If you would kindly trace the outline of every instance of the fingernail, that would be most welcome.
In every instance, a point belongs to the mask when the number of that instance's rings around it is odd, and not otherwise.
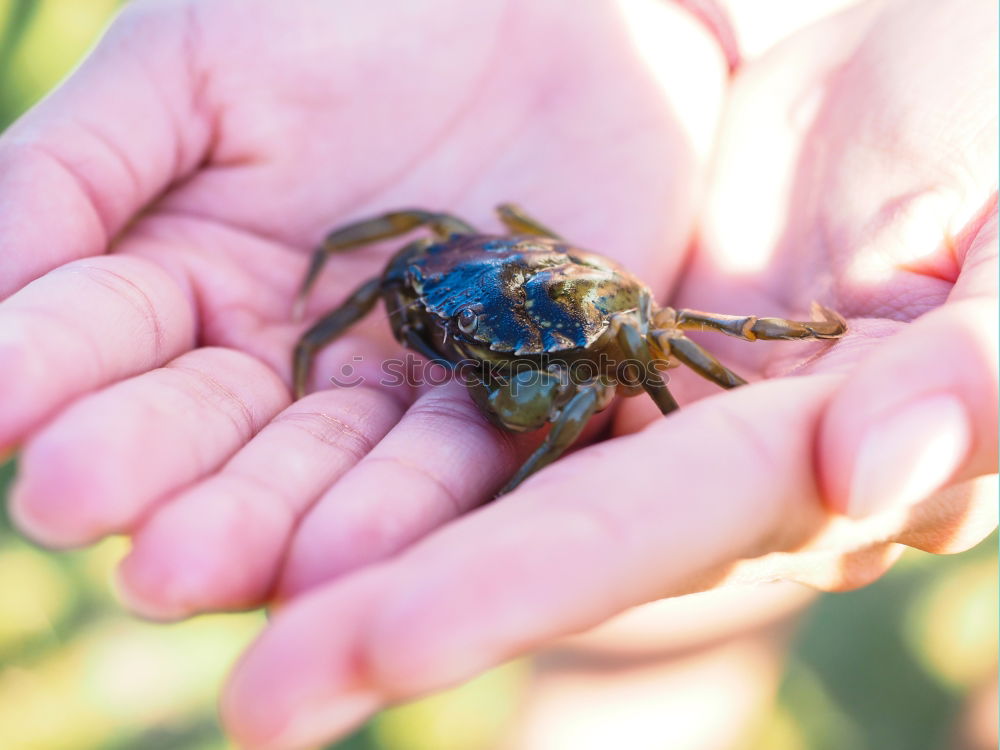
[[[921,399],[894,412],[870,427],[859,444],[846,511],[851,517],[864,517],[892,507],[903,507],[918,502],[937,490],[954,474],[967,455],[970,442],[970,424],[964,405],[955,397],[942,394]]]

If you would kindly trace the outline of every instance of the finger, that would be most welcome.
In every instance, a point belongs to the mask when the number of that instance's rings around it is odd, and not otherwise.
[[[999,507],[997,502],[998,492],[998,477],[996,473],[951,485],[909,509],[906,527],[890,537],[899,543],[936,554],[952,554],[968,550],[979,543],[997,528]]]
[[[160,368],[115,385],[75,403],[29,442],[20,459],[18,477],[10,496],[12,514],[19,527],[32,537],[51,546],[68,546],[89,543],[107,534],[126,532],[161,499],[218,467],[289,401],[287,388],[277,375],[256,360],[236,351],[221,349],[197,349]]]
[[[155,619],[175,619],[208,609],[232,609],[258,605],[269,595],[291,534],[300,517],[321,493],[366,455],[400,418],[404,406],[388,393],[367,387],[322,390],[292,404],[275,418],[213,476],[180,494],[154,513],[134,537],[132,549],[120,568],[119,584],[132,609]]]
[[[192,300],[171,276],[144,259],[116,255],[75,261],[40,278],[0,304],[0,392],[3,402],[0,411],[0,448],[14,444],[71,399],[110,382],[158,366],[191,347],[196,335]]]
[[[912,507],[899,509],[860,521],[839,517],[832,518],[808,544],[791,552],[775,552],[739,562],[727,568],[724,579],[715,579],[714,584],[758,585],[764,582],[780,580],[793,581],[823,591],[847,591],[871,584],[889,570],[907,546],[936,554],[946,554],[964,551],[983,541],[997,526],[997,474],[950,486]]]
[[[368,683],[358,662],[353,660],[369,614],[375,610],[393,575],[388,566],[376,566],[298,599],[280,611],[251,648],[239,661],[221,697],[220,712],[227,734],[240,747],[249,750],[297,750],[314,747],[358,725],[385,701]]]
[[[842,386],[824,419],[819,448],[821,480],[830,508],[856,517],[867,516],[889,508],[910,506],[954,481],[997,472],[998,310],[996,286],[996,214],[970,247],[959,281],[948,302],[892,337],[885,346],[874,352]]]
[[[192,80],[197,62],[185,45],[184,27],[191,15],[161,12],[146,5],[124,11],[98,47],[67,81],[0,137],[0,273],[0,300],[38,276],[69,260],[104,253],[110,240],[138,210],[174,180],[195,168],[201,161],[210,140],[210,118],[196,105]]]
[[[741,558],[801,543],[826,520],[812,481],[811,438],[826,397],[837,385],[834,378],[812,376],[752,385],[697,404],[634,435],[589,447],[554,464],[507,498],[451,524],[390,562],[320,588],[282,610],[234,673],[224,704],[224,719],[237,738],[250,746],[288,748],[315,742],[345,730],[375,706],[455,682],[554,637],[588,628],[633,605],[687,590],[702,575]]]
[[[279,588],[280,597],[287,597],[366,564],[392,555],[425,534],[493,496],[507,478],[527,456],[537,438],[517,439],[490,424],[472,402],[466,389],[456,382],[431,389],[418,399],[386,437],[361,462],[326,492],[301,522],[291,546]]]

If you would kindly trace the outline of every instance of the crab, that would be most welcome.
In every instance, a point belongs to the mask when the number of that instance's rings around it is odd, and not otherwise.
[[[338,307],[320,318],[299,340],[293,355],[293,384],[296,397],[302,397],[316,353],[370,311],[380,298],[385,303],[395,338],[407,348],[460,372],[475,402],[490,420],[507,431],[526,432],[552,424],[547,436],[499,493],[504,494],[567,451],[592,416],[610,405],[616,394],[631,396],[646,392],[665,416],[678,408],[661,373],[682,364],[725,389],[741,386],[747,382],[687,335],[684,331],[715,331],[750,341],[761,339],[836,339],[846,333],[846,323],[838,313],[814,302],[811,322],[769,317],[725,315],[657,305],[648,287],[613,260],[575,247],[514,204],[501,204],[496,210],[509,235],[487,235],[454,215],[414,209],[395,211],[340,227],[329,234],[313,256],[295,303],[295,314],[300,317],[307,297],[330,255],[427,227],[432,235],[408,243],[393,256],[380,276],[366,280]]]

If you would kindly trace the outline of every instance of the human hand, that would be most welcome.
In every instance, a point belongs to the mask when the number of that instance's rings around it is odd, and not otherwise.
[[[206,167],[191,181],[177,188],[122,239],[115,254],[101,261],[147,258],[167,270],[166,291],[153,288],[158,280],[150,267],[138,261],[148,273],[142,275],[140,288],[166,298],[166,308],[157,296],[152,308],[174,316],[171,293],[184,323],[184,310],[188,309],[189,337],[198,325],[202,342],[251,353],[256,360],[232,352],[208,352],[210,356],[222,356],[198,370],[181,361],[166,369],[194,375],[195,385],[208,384],[201,390],[154,380],[155,393],[137,384],[138,378],[82,400],[33,437],[23,457],[22,482],[15,498],[22,523],[42,538],[58,543],[81,543],[107,532],[141,530],[125,576],[127,590],[140,609],[159,616],[176,616],[205,607],[251,604],[266,593],[295,518],[300,515],[323,490],[357,462],[358,455],[393,428],[407,400],[368,390],[346,393],[333,391],[309,397],[265,429],[215,476],[209,475],[286,403],[282,383],[272,374],[273,369],[284,375],[288,350],[297,330],[288,324],[285,306],[304,266],[302,250],[342,213],[347,213],[345,203],[356,202],[352,216],[371,212],[362,205],[366,191],[373,206],[403,205],[409,203],[456,206],[455,211],[472,216],[485,215],[485,208],[500,195],[515,198],[583,244],[611,253],[644,277],[663,280],[657,286],[661,292],[670,285],[693,215],[692,187],[696,185],[700,166],[699,151],[669,134],[680,125],[689,135],[698,129],[690,126],[701,119],[711,121],[713,112],[691,112],[690,101],[677,122],[661,110],[664,94],[649,76],[645,63],[619,72],[626,75],[610,76],[616,59],[629,58],[624,43],[604,45],[608,60],[594,60],[590,34],[606,34],[609,28],[583,18],[586,33],[580,32],[580,47],[588,49],[593,68],[579,69],[580,57],[559,74],[579,74],[582,90],[533,138],[520,139],[521,148],[529,148],[515,163],[471,170],[465,179],[479,180],[480,190],[454,201],[448,192],[454,189],[455,172],[426,165],[440,164],[441,155],[421,163],[430,174],[393,179],[392,173],[408,160],[379,159],[356,163],[348,171],[363,178],[371,175],[379,165],[390,186],[383,191],[346,186],[327,174],[312,174],[316,164],[344,164],[345,154],[337,151],[330,132],[379,143],[377,135],[371,134],[371,122],[317,121],[315,107],[331,106],[326,94],[298,109],[299,116],[266,132],[271,116],[261,118],[260,110],[271,109],[258,102],[259,110],[245,104],[245,92],[229,89],[229,105],[221,107],[230,117],[230,127],[224,131],[237,139],[246,129],[268,145],[263,158],[252,148],[248,159],[245,145],[220,139],[212,154],[226,154],[227,143],[239,154],[236,165]],[[515,466],[517,448],[507,448],[503,437],[484,426],[458,389],[431,390],[384,441],[381,455],[372,452],[365,469],[359,466],[333,488],[307,519],[295,542],[283,589],[290,594],[393,551],[487,496]],[[237,677],[229,712],[234,730],[242,737],[260,737],[289,720],[288,708],[295,707],[314,732],[331,731],[390,695],[426,688],[448,679],[446,660],[423,674],[424,685],[406,685],[390,679],[380,685],[375,671],[373,689],[351,709],[338,683],[336,669],[317,675],[317,654],[329,654],[334,667],[344,667],[347,658],[369,648],[359,635],[352,640],[352,628],[363,627],[363,621],[399,599],[393,592],[423,581],[421,576],[410,579],[403,572],[402,562],[386,565],[323,589],[322,593],[289,607]],[[63,329],[54,327],[31,336],[31,347],[22,345],[21,352],[41,348],[44,366],[37,369],[59,375],[58,383],[34,383],[45,397],[30,399],[38,390],[17,401],[29,411],[34,408],[37,416],[20,419],[32,425],[44,418],[40,404],[48,413],[59,409],[59,405],[103,383],[149,368],[191,344],[191,338],[157,355],[147,354],[154,362],[141,361],[130,340],[97,342],[99,353],[119,369],[105,368],[102,380],[95,374],[85,382],[77,371],[76,380],[69,381],[64,363],[80,357],[77,351],[63,351],[59,340],[46,351],[41,342],[50,341]],[[735,540],[713,524],[719,521],[708,516],[708,507],[696,514],[686,505],[680,510],[655,493],[640,499],[631,493],[642,488],[630,487],[628,481],[663,481],[646,471],[625,475],[626,484],[616,484],[612,489],[638,501],[657,502],[656,514],[671,514],[671,521],[679,521],[672,532],[694,540],[698,523],[706,523],[704,539],[718,545],[706,550],[685,549],[682,545],[671,550],[671,565],[676,565],[676,592],[698,588],[704,585],[691,579],[700,560],[713,551],[727,561],[766,551],[767,547],[751,532]],[[791,442],[789,453],[781,456],[791,464],[794,459],[804,458],[799,471],[788,474],[796,492],[810,483],[808,451],[797,441],[810,434],[828,391],[798,392],[810,380],[801,378],[803,385],[783,385],[779,395],[770,396],[778,402],[791,398],[789,409],[802,409],[800,424],[780,409],[772,409],[769,400],[759,410],[771,441],[783,433]],[[498,513],[509,504],[506,501],[457,525],[449,533],[476,536],[473,559],[503,563],[504,581],[489,582],[512,595],[511,585],[523,590],[526,597],[541,597],[545,585],[525,587],[536,575],[526,559],[521,581],[515,578],[516,570],[500,555],[506,537],[480,539],[475,523],[485,523],[484,531],[488,536],[507,528]],[[472,108],[473,114],[458,115],[459,128],[448,142],[455,145],[448,157],[467,167],[474,163],[470,157],[495,148],[494,144],[477,140],[495,134],[497,116],[509,115],[512,100],[502,95]],[[528,635],[513,643],[502,620],[490,620],[487,612],[479,624],[472,619],[453,624],[457,636],[487,625],[498,627],[492,634],[508,651],[532,645],[548,635],[578,626],[583,620],[563,620],[579,616],[579,608],[569,607],[554,619],[551,608],[558,606],[558,597],[529,613],[538,620],[526,627]],[[30,224],[14,225],[13,237],[27,235],[21,246],[30,249],[19,268],[28,268],[25,279],[46,268],[45,247],[58,247],[62,252],[91,253],[100,244],[73,244],[74,231],[44,226],[33,245]],[[569,520],[580,517],[586,525],[587,497],[595,498],[594,483],[570,508],[535,508],[541,523],[536,533],[546,534],[545,544],[533,547],[529,535],[509,542],[519,548],[524,545],[539,554],[558,554],[576,565],[571,538],[553,552],[550,546],[563,532],[553,534],[545,510],[558,516],[565,510]],[[371,326],[371,332],[343,339],[316,368],[321,371],[335,371],[338,364],[359,350],[375,362],[395,348],[382,333],[385,325]],[[20,300],[24,310],[42,302],[44,309],[36,317],[42,319],[59,313],[75,322],[101,323],[94,313],[104,310],[108,320],[129,310],[127,303],[114,310],[77,296],[78,311],[67,312],[67,299],[60,299],[59,307],[51,306],[52,286]],[[606,152],[581,148],[581,143],[571,143],[573,157],[553,151],[575,124],[586,121],[585,136],[595,142],[617,140],[616,128],[639,125],[640,132],[650,128],[649,138],[628,139],[624,154],[616,152],[613,159]],[[693,451],[692,437],[704,434],[738,393],[711,401],[682,416],[689,421],[671,428],[671,439]],[[193,395],[187,402],[197,403],[207,397],[220,408],[218,425],[212,429],[204,412],[179,422],[174,415],[144,406],[150,402],[163,403],[163,392]],[[428,554],[441,554],[440,564],[454,574],[464,571],[463,546],[449,550],[449,536],[439,534],[402,560],[425,560]],[[499,76],[498,93],[523,94],[525,88],[538,94],[535,61],[530,56],[507,61],[501,68],[517,63],[520,77],[511,72]],[[326,286],[329,296],[316,305],[316,311],[344,293],[349,285],[375,267],[384,256],[362,255],[343,258],[341,267],[347,272],[342,286],[335,282]],[[212,11],[206,11],[199,26],[202,49],[216,51],[208,68],[217,72],[203,79],[205,93],[227,79],[225,57],[232,55],[232,45],[205,43]],[[590,616],[598,618],[650,596],[618,587],[615,598],[595,589],[587,593]],[[250,241],[244,237],[227,256],[216,245],[225,245],[221,237],[217,243],[209,230],[227,235],[223,222],[249,229],[259,242],[259,235],[277,236],[277,243],[246,244]],[[176,295],[174,276],[195,278],[208,292],[199,294],[203,310],[195,323],[182,295]],[[653,438],[666,422],[635,436],[589,450],[614,450],[613,461],[621,448],[647,457]],[[441,108],[426,108],[427,89],[421,88],[423,96],[381,105],[396,111],[428,116],[427,127],[441,117]],[[569,206],[580,205],[576,190],[587,175],[600,175],[587,186],[588,200],[607,207],[608,215],[575,216]],[[573,189],[554,194],[548,182],[531,195],[527,182],[539,171],[538,158],[552,160],[551,167],[542,169]],[[700,260],[684,291],[692,305],[711,307],[704,297],[723,285],[706,286],[705,296],[696,296],[698,273],[709,269],[710,248]],[[179,211],[182,215],[212,205],[210,226],[194,231],[181,220],[179,229],[170,215]],[[616,430],[628,434],[650,416],[642,413],[642,405],[632,401],[622,414]],[[621,101],[622,86],[634,74],[636,97],[619,111],[607,112],[608,97]],[[696,489],[689,480],[705,476],[693,467],[688,477],[670,476],[669,485],[680,494]],[[320,601],[337,613],[337,621],[344,625],[333,638],[328,619],[314,619]],[[721,63],[707,53],[703,67],[705,81],[717,80],[721,92]],[[131,431],[119,424],[117,431],[102,427],[97,440],[92,435],[109,412],[130,421]],[[48,103],[49,128],[66,111],[78,111],[82,104],[73,100],[71,109],[57,110],[58,97]],[[295,684],[283,683],[261,666],[270,658],[286,659],[279,675]],[[449,576],[439,576],[432,588],[423,587],[426,595],[447,596]],[[747,345],[744,354],[767,349],[767,357],[793,344]],[[671,173],[656,190],[649,191],[661,164],[671,164]],[[433,435],[434,441],[448,440],[432,454],[413,450]],[[561,475],[549,472],[560,492],[578,489],[567,487],[569,463]],[[732,496],[724,507],[729,511],[731,503],[753,501],[745,496],[752,477],[741,482],[742,495]],[[674,445],[656,437],[656,466]],[[530,499],[542,490],[531,490],[525,501],[511,499],[511,511],[531,508]],[[143,159],[154,151],[172,152],[169,139],[152,150],[134,146]],[[745,298],[754,305],[745,311],[763,311],[760,305],[780,302],[766,297]],[[788,539],[771,541],[774,548],[794,547],[795,529],[790,529]],[[469,569],[469,580],[481,586],[486,569]],[[413,69],[395,85],[402,95],[412,83]],[[21,221],[32,215],[32,205],[22,203],[14,220]],[[595,116],[612,118],[605,131],[593,131]],[[499,657],[503,649],[494,648],[481,651],[484,663]],[[175,443],[194,446],[182,459],[170,449]],[[619,562],[644,568],[653,561],[649,556]],[[647,520],[636,505],[626,505],[630,519]],[[357,102],[362,111],[380,106],[381,98]],[[564,54],[570,36],[563,25],[558,53]],[[11,428],[9,434],[17,440],[31,431],[31,427]],[[606,571],[616,587],[623,576],[622,568]],[[34,114],[35,127],[44,130],[45,108]],[[807,495],[793,498],[791,492],[781,496],[812,508]],[[343,712],[340,717],[316,714],[315,706]],[[756,366],[744,361],[744,372],[766,371],[766,362]],[[282,61],[303,59],[301,49],[290,50]],[[714,307],[736,311],[738,297]],[[269,81],[276,91],[289,91],[287,81]],[[666,248],[662,255],[652,256],[642,250],[651,246]],[[756,519],[763,525],[776,523],[772,515],[762,513]],[[326,71],[332,78],[325,91],[336,90],[337,71]],[[341,70],[341,85],[349,85],[353,70]],[[751,287],[745,278],[735,284],[745,296]],[[842,548],[834,549],[828,557],[836,558],[849,548],[841,538]],[[100,102],[100,88],[88,87],[86,94]],[[454,47],[440,63],[445,70],[456,53]],[[269,685],[253,684],[253,675],[268,676]],[[387,142],[398,132],[397,121],[384,134]],[[553,577],[570,573],[564,566],[553,566]],[[129,143],[125,133],[109,136],[116,143]],[[95,190],[97,196],[117,192],[106,185]],[[786,556],[785,562],[809,560],[808,555]],[[248,312],[255,311],[262,299],[271,301],[248,320]],[[647,447],[641,452],[629,442],[641,438]],[[240,277],[254,276],[237,295]],[[120,99],[117,79],[106,87]],[[244,420],[243,430],[231,423],[231,415]],[[52,187],[42,199],[66,193]],[[245,45],[255,48],[270,48],[271,41]],[[780,301],[793,310],[802,300]],[[93,75],[99,61],[91,63],[84,75]],[[648,576],[633,578],[635,585],[646,585]],[[747,390],[756,402],[762,387]],[[301,670],[288,657],[301,655]],[[37,195],[22,194],[21,201],[37,200]],[[86,162],[88,157],[73,155],[71,162]],[[511,85],[510,76],[526,85],[519,88]],[[200,482],[177,496],[177,491],[193,482]],[[161,449],[151,446],[152,439],[163,440]],[[615,79],[601,83],[597,72]],[[165,455],[177,463],[158,464]],[[295,624],[311,626],[308,632],[297,630]],[[315,141],[307,141],[302,133],[314,133]],[[485,29],[495,20],[480,18]],[[302,184],[301,194],[292,195],[296,184]],[[475,670],[475,662],[465,663],[463,669]],[[42,265],[32,268],[26,264],[37,259]],[[459,17],[444,12],[439,20]],[[454,497],[461,505],[453,508],[448,505]],[[149,376],[165,374],[163,369],[153,370]],[[578,472],[585,458],[571,466]],[[309,58],[310,66],[315,67],[318,55]],[[67,144],[79,143],[77,138],[65,138]],[[106,177],[111,168],[95,170]],[[717,438],[711,438],[712,448],[718,450]],[[838,346],[835,351],[851,350],[851,346]],[[359,605],[352,597],[368,597]],[[716,184],[725,184],[725,175],[717,178]],[[124,352],[135,359],[117,359]],[[260,360],[271,364],[271,369],[260,366]],[[339,46],[329,41],[325,51]],[[275,67],[262,64],[270,75]],[[185,197],[185,190],[202,185]],[[159,327],[176,333],[176,326]],[[302,96],[321,86],[298,92]],[[734,514],[733,522],[747,519]],[[79,280],[81,274],[63,274]],[[427,144],[415,143],[417,152]],[[479,636],[492,637],[490,632],[480,632]],[[300,642],[290,639],[311,635]],[[458,598],[452,604],[469,604]],[[666,216],[660,206],[670,206]],[[406,487],[408,493],[400,495],[400,487]],[[668,585],[658,595],[671,592]],[[135,471],[131,478],[122,469]],[[141,323],[145,316],[131,317]],[[49,259],[50,264],[67,256]],[[247,265],[256,258],[259,266]],[[528,607],[512,614],[523,615]],[[412,654],[421,659],[418,647]],[[37,163],[30,171],[38,175]],[[818,569],[813,558],[810,569]],[[422,76],[421,87],[429,84]],[[61,398],[51,398],[52,394],[62,394]]]
[[[621,405],[612,438],[566,457],[496,504],[460,519],[388,562],[325,584],[282,609],[236,672],[223,707],[236,736],[281,747],[335,735],[383,704],[436,689],[563,635],[590,627],[635,604],[730,583],[795,580],[828,590],[863,585],[883,573],[904,544],[939,553],[966,549],[995,527],[997,306],[994,118],[995,40],[983,6],[948,7],[949,35],[944,37],[940,5],[865,6],[801,34],[742,71],[732,92],[697,254],[677,296],[680,305],[790,316],[818,297],[850,316],[851,336],[831,347],[705,339],[738,372],[773,379],[712,397],[661,421],[642,398]],[[285,572],[286,585],[323,571],[317,559],[324,538],[340,540],[324,500],[304,521]],[[672,382],[691,399],[708,390],[681,373]]]
[[[3,344],[1,446],[24,444],[12,510],[21,527],[40,541],[61,547],[143,529],[125,575],[125,589],[138,610],[157,617],[178,617],[205,607],[253,606],[268,594],[296,517],[375,445],[363,475],[369,526],[389,517],[399,532],[362,551],[370,558],[387,553],[493,493],[525,453],[485,423],[457,385],[422,390],[366,388],[318,393],[286,409],[289,351],[300,330],[288,316],[312,244],[342,218],[402,204],[438,205],[481,219],[500,197],[521,200],[594,247],[607,248],[643,275],[670,281],[694,219],[696,194],[722,96],[724,68],[709,37],[671,31],[677,52],[706,58],[705,91],[668,95],[675,66],[656,70],[633,49],[630,27],[611,3],[595,3],[567,18],[560,3],[449,3],[377,12],[362,3],[258,5],[214,1],[131,5],[95,53],[67,84],[4,135],[0,149],[0,232],[5,244],[0,332]],[[315,370],[329,374],[360,355],[369,368],[400,351],[383,319],[374,318],[325,352]],[[326,309],[385,262],[387,248],[343,257],[317,290],[311,312]],[[579,191],[602,210],[581,214]],[[698,25],[672,9],[685,33]],[[408,507],[391,502],[406,487]]]
[[[722,97],[725,66],[711,39],[677,9],[662,10],[672,28],[646,27],[656,44],[669,40],[673,59],[704,60],[701,90],[684,89],[674,78],[690,74],[675,64],[654,66],[632,48],[635,19],[626,23],[610,3],[566,17],[563,3],[439,4],[438,13],[370,15],[365,6],[263,3],[132,4],[92,57],[63,87],[0,138],[0,236],[4,245],[0,289],[1,390],[0,447],[23,446],[11,511],[22,530],[53,547],[84,544],[110,533],[138,534],[122,582],[133,607],[154,617],[178,617],[206,608],[254,606],[268,596],[292,529],[307,507],[391,430],[393,435],[366,471],[371,507],[353,526],[389,519],[380,544],[355,544],[353,565],[390,552],[449,516],[492,495],[519,461],[471,406],[463,389],[450,386],[417,394],[368,388],[318,393],[286,409],[290,346],[301,330],[289,322],[290,303],[316,239],[343,219],[402,204],[440,205],[481,221],[501,198],[520,200],[588,245],[616,255],[664,291],[682,258]],[[330,373],[359,353],[373,363],[399,352],[378,317],[326,352],[316,371]],[[385,251],[343,257],[317,290],[312,313],[331,306],[358,280],[382,266]],[[407,29],[418,24],[425,31],[407,43]],[[405,486],[408,507],[391,504]],[[580,193],[599,210],[581,210]]]

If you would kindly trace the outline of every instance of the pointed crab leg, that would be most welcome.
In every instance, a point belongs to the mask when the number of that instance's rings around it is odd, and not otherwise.
[[[337,337],[347,328],[371,311],[378,299],[381,291],[381,278],[377,277],[367,281],[353,292],[343,304],[318,320],[302,337],[296,345],[293,356],[293,385],[295,399],[301,398],[304,394],[309,373],[316,353],[328,343]]]
[[[618,344],[625,356],[640,366],[641,370],[639,384],[658,406],[661,412],[666,415],[678,409],[678,404],[654,366],[655,361],[646,338],[640,332],[631,314],[621,313],[612,316],[609,334],[616,336]]]
[[[660,329],[651,331],[650,335],[665,354],[670,354],[698,374],[726,389],[745,385],[747,381],[722,364],[714,355],[675,329]]]
[[[526,234],[546,237],[561,240],[561,236],[524,212],[520,206],[510,203],[505,203],[497,206],[496,211],[501,221],[512,234]]]
[[[683,330],[706,330],[720,332],[750,341],[761,339],[822,339],[837,338],[843,335],[847,329],[846,321],[836,312],[814,302],[812,310],[815,319],[811,321],[796,321],[779,318],[759,318],[755,316],[733,316],[683,309],[676,311],[674,325]]]
[[[601,402],[600,391],[604,386],[595,383],[583,386],[561,409],[544,441],[519,469],[511,479],[500,491],[501,495],[510,492],[529,476],[558,459],[579,436],[587,422],[597,410]]]
[[[380,216],[346,225],[331,232],[314,252],[307,272],[295,300],[293,311],[293,319],[301,319],[308,294],[330,255],[385,239],[395,237],[424,226],[430,227],[435,236],[442,239],[458,234],[470,234],[476,231],[470,224],[454,216],[416,209],[388,212]]]

